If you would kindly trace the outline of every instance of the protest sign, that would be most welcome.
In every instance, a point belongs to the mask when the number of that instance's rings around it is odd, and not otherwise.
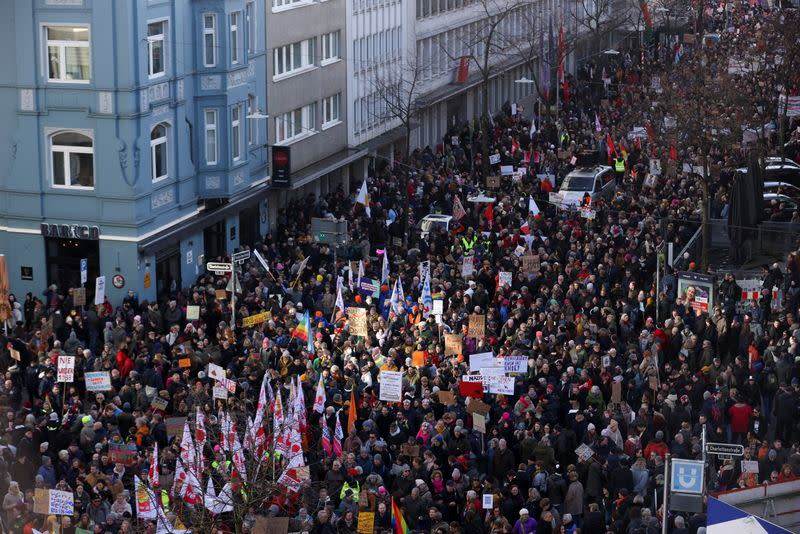
[[[476,412],[472,414],[473,420],[473,430],[483,433],[486,433],[486,419],[485,415]]]
[[[200,306],[196,305],[187,305],[186,318],[189,321],[198,320],[200,315]]]
[[[75,357],[59,355],[58,357],[57,382],[73,382],[74,378]]]
[[[368,333],[366,310],[365,308],[355,307],[349,307],[347,310],[347,314],[350,325],[350,334],[356,336],[366,337]]]
[[[123,443],[109,442],[109,457],[112,463],[120,463],[126,466],[131,466],[135,462],[137,454],[137,448],[135,443]]]
[[[492,494],[483,494],[482,497],[482,506],[483,510],[490,510],[493,508],[494,500],[494,495]]]
[[[586,461],[590,459],[595,452],[586,444],[582,444],[574,451],[580,460]]]
[[[182,437],[185,425],[186,417],[170,417],[165,420],[167,429],[167,433],[168,437],[175,437],[178,442],[180,442]]]
[[[49,507],[48,513],[52,515],[67,515],[72,516],[74,513],[73,492],[69,491],[52,490],[49,490],[48,509]]]
[[[220,366],[216,364],[210,363],[208,365],[207,374],[208,378],[215,380],[219,380],[226,377],[224,369]]]
[[[754,460],[741,460],[741,469],[743,473],[748,473],[759,474],[759,466],[758,461]]]
[[[370,296],[374,298],[378,298],[380,294],[380,281],[376,279],[366,278],[361,278],[359,285],[359,290],[362,294]]]
[[[228,396],[228,389],[218,383],[213,386],[212,394],[213,392],[213,398],[216,399],[227,400]]]
[[[513,374],[514,373],[526,373],[528,366],[528,360],[527,356],[506,356],[503,360],[503,362],[505,373]]]
[[[480,369],[480,375],[487,377],[492,377],[505,376],[505,370],[504,365],[501,359],[495,359],[493,364]]]
[[[215,296],[217,300],[226,300],[227,298],[227,291],[223,289],[219,289],[215,290]]]
[[[462,336],[459,334],[445,334],[445,356],[456,355],[461,354],[463,349],[462,344]]]
[[[611,402],[617,404],[621,403],[622,397],[622,383],[616,381],[612,383],[612,391]]]
[[[479,314],[471,314],[469,317],[469,321],[468,332],[470,337],[477,339],[481,338],[485,336],[485,315]]]
[[[501,165],[500,170],[501,171],[501,175],[505,176],[509,176],[513,174],[514,170],[514,166],[512,165]]]
[[[151,407],[155,409],[163,411],[166,410],[168,403],[168,399],[164,399],[162,396],[157,396],[152,399],[151,403]]]
[[[271,319],[271,312],[261,312],[263,313],[256,314],[246,317],[242,318],[242,326],[245,328],[249,328],[256,325],[261,324]]]
[[[432,311],[431,313],[435,315],[443,315],[443,300],[439,299],[434,299],[432,302]]]
[[[499,176],[487,176],[486,179],[486,185],[488,189],[497,189],[500,187],[501,183],[501,177]]]
[[[178,360],[179,367],[182,368],[187,368],[191,367],[191,359],[189,358],[183,358]]]
[[[103,305],[105,298],[105,276],[100,276],[96,278],[94,305]]]
[[[85,382],[87,391],[107,391],[112,390],[110,373],[107,371],[99,371],[97,372],[89,372],[85,373]]]
[[[412,366],[416,367],[420,367],[425,365],[425,355],[424,351],[412,351]]]
[[[512,277],[512,273],[507,271],[500,271],[498,277],[498,283],[499,287],[511,286],[513,278]]]
[[[495,363],[494,356],[493,352],[483,352],[470,355],[469,360],[470,371],[475,372],[480,372],[482,368],[489,367],[493,367]]]
[[[35,488],[34,499],[34,513],[41,514],[49,514],[49,490],[45,489]]]
[[[73,305],[77,307],[84,306],[86,303],[86,290],[82,286],[78,288],[73,288],[72,291],[73,301]]]
[[[490,154],[489,159],[490,165],[495,165],[500,163],[501,159],[501,155],[499,154]]]
[[[495,394],[514,395],[514,377],[494,376],[489,379],[489,393]]]
[[[373,534],[374,526],[374,522],[375,516],[374,512],[360,511],[358,515],[358,523],[357,530],[358,534]]]
[[[529,274],[538,273],[540,269],[540,261],[538,255],[529,254],[522,257],[522,265],[524,274]]]
[[[467,413],[472,414],[477,413],[483,415],[488,414],[490,410],[490,406],[482,401],[481,399],[476,398],[472,398],[466,408]]]
[[[18,350],[17,350],[13,348],[9,348],[10,355],[13,360],[19,361],[21,360],[21,356]]]
[[[483,386],[481,382],[473,382],[465,380],[461,380],[459,383],[459,392],[462,397],[473,397],[471,398],[479,399],[483,397]]]
[[[237,385],[236,381],[231,379],[226,378],[222,378],[219,380],[219,384],[227,389],[231,394],[235,394],[236,390],[236,385]]]
[[[438,391],[438,398],[439,402],[446,406],[455,405],[455,396],[453,392],[448,390]]]
[[[462,264],[461,271],[462,277],[466,279],[471,276],[474,272],[474,258],[471,256],[464,256],[462,259]]]
[[[488,393],[488,377],[481,374],[475,374],[471,375],[462,375],[462,382],[469,383],[480,384],[480,390],[481,394],[480,397],[482,398],[483,394]]]
[[[380,380],[380,394],[379,399],[383,401],[392,402],[402,402],[402,373],[399,371],[381,371],[379,376]]]
[[[408,444],[401,444],[401,454],[405,455],[412,458],[418,457],[420,454],[420,446],[416,445]]]

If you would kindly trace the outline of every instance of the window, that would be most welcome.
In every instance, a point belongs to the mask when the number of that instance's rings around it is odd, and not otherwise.
[[[273,8],[288,7],[296,4],[300,4],[302,5],[312,3],[308,0],[272,0],[272,4]]]
[[[231,110],[231,150],[234,161],[239,161],[241,158],[241,136],[240,125],[241,105],[235,105]]]
[[[316,117],[316,103],[312,103],[279,116],[275,118],[276,138],[276,143],[284,143],[308,136],[315,133]]]
[[[94,188],[93,142],[92,138],[80,132],[68,131],[57,133],[51,136],[50,141],[52,182],[54,187]]]
[[[335,123],[339,122],[340,118],[340,107],[341,93],[337,94],[324,99],[323,100],[323,129],[327,126],[331,126]]]
[[[255,95],[249,94],[248,97],[247,111],[248,119],[248,144],[251,145],[255,143],[257,139],[257,119],[251,116],[257,113],[257,103]]]
[[[205,110],[205,156],[207,165],[215,165],[217,162],[217,110]]]
[[[168,174],[167,163],[167,125],[162,123],[155,126],[151,132],[151,139],[150,143],[151,151],[151,158],[152,178],[154,182],[167,178]]]
[[[312,67],[315,61],[315,51],[316,39],[313,38],[280,47],[275,48],[273,52],[274,58],[274,71],[273,76],[280,76]]]
[[[216,22],[216,15],[212,14],[205,14],[203,17],[203,43],[204,63],[205,67],[212,67],[216,66],[216,53],[217,45]]]
[[[148,73],[151,78],[164,75],[165,71],[164,50],[164,45],[166,25],[165,20],[148,24]]]
[[[239,34],[240,12],[235,12],[230,14],[230,36],[231,58],[231,64],[239,64],[239,49],[240,45],[239,38]]]
[[[248,53],[252,55],[256,52],[257,34],[256,7],[254,2],[248,2],[246,6],[247,37],[248,47]]]
[[[321,63],[324,64],[328,62],[332,62],[339,59],[340,30],[322,35],[322,50]]]
[[[89,82],[91,77],[89,27],[49,26],[45,28],[48,59],[48,77],[49,81],[72,82]]]

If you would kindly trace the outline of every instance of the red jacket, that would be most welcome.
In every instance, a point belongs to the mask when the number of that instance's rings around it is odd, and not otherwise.
[[[132,371],[134,367],[133,360],[123,351],[119,351],[117,355],[117,362],[118,370],[123,380],[127,379],[128,375]]]
[[[731,419],[731,428],[734,433],[745,433],[748,431],[750,420],[753,414],[753,407],[742,402],[738,402],[729,408],[729,415]]]
[[[659,455],[663,459],[670,452],[666,444],[662,441],[650,441],[644,451],[644,457],[649,460],[651,458],[651,454],[654,452]]]

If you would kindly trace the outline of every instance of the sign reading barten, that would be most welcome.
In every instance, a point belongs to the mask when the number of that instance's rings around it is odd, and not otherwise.
[[[68,239],[99,240],[100,230],[98,226],[94,226],[71,224],[57,224],[41,223],[41,232],[44,237],[48,237]]]

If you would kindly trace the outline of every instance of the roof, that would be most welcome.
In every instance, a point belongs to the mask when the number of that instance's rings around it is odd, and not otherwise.
[[[740,534],[789,534],[790,531],[763,519],[749,514],[742,510],[713,497],[709,496],[708,501],[708,507],[707,534],[729,534],[733,532]]]

